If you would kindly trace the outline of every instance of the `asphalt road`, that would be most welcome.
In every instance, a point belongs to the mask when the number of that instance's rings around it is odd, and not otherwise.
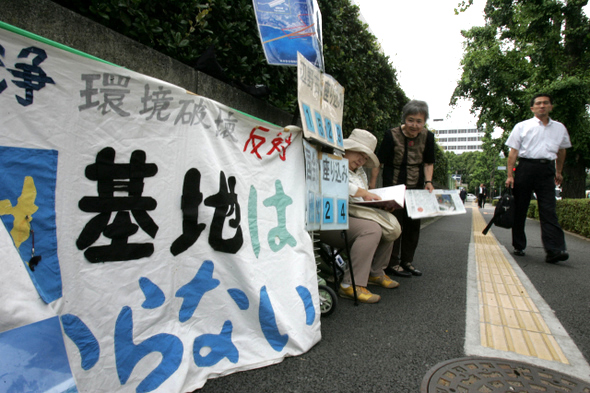
[[[322,318],[322,340],[307,353],[297,357],[287,358],[280,364],[209,380],[199,392],[413,392],[419,392],[422,381],[432,368],[441,362],[466,356],[464,352],[466,321],[466,299],[468,252],[472,234],[472,208],[467,208],[467,214],[441,218],[423,227],[414,265],[425,273],[422,277],[398,278],[401,287],[392,290],[371,286],[371,290],[382,295],[382,301],[374,305],[361,304],[356,307],[352,301],[340,299],[337,310],[331,316]],[[538,221],[527,220],[528,245],[526,257],[514,257],[540,294],[550,306],[585,358],[590,360],[590,241],[570,234],[565,235],[571,260],[555,265],[545,264]],[[492,231],[502,245],[512,252],[510,230],[494,227]],[[491,217],[493,209],[491,204],[480,210],[487,222]]]

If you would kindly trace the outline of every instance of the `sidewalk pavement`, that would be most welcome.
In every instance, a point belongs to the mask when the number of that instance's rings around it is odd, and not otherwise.
[[[550,311],[562,325],[565,332],[571,338],[586,360],[590,359],[590,327],[587,323],[590,309],[590,256],[590,239],[569,232],[565,232],[567,246],[570,257],[567,261],[551,264],[545,262],[545,252],[542,245],[539,220],[527,219],[526,226],[527,242],[526,255],[522,257],[512,255],[513,248],[511,244],[511,231],[500,228],[493,228],[493,234],[505,248],[507,252],[541,297],[546,303]],[[482,212],[487,222],[493,214],[493,207],[489,209],[485,208]],[[580,378],[584,376],[574,375]]]

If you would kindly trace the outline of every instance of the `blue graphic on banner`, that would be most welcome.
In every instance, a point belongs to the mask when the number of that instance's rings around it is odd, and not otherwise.
[[[156,285],[152,281],[145,277],[141,277],[139,281],[140,287],[144,294],[146,299],[142,305],[143,308],[150,309],[154,309],[159,307],[163,305],[165,301],[165,296],[162,290]]]
[[[115,354],[117,371],[121,385],[125,385],[136,365],[146,356],[154,352],[161,353],[161,360],[159,364],[136,388],[136,392],[149,392],[156,389],[176,371],[182,362],[183,348],[182,342],[178,337],[171,334],[157,334],[137,344],[133,340],[133,324],[132,311],[130,307],[125,306],[121,311],[117,320],[115,328]]]
[[[71,314],[66,314],[61,317],[64,332],[74,343],[78,348],[81,358],[81,366],[84,370],[88,370],[95,366],[99,359],[100,355],[100,344],[96,338],[84,322],[76,316]]]
[[[67,356],[58,316],[49,319],[0,333],[0,391],[5,392],[40,392],[73,393],[78,392],[72,375]]]
[[[313,299],[311,294],[309,290],[302,286],[298,286],[296,289],[304,304],[306,313],[306,323],[309,327],[312,325],[316,315],[314,306],[313,305]]]
[[[324,69],[321,38],[321,14],[316,0],[253,0],[260,35],[268,64],[297,66],[297,52],[301,53],[306,59],[320,69]]]
[[[16,247],[39,294],[45,302],[50,303],[62,296],[62,282],[57,251],[55,205],[55,194],[58,152],[54,150],[49,150],[18,148],[0,146],[0,200],[0,218],[11,236]]]

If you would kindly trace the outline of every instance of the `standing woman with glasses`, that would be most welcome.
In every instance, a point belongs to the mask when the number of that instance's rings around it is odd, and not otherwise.
[[[403,107],[402,114],[402,125],[385,132],[383,140],[378,152],[378,157],[383,169],[383,187],[405,184],[407,189],[425,189],[431,192],[435,189],[432,183],[434,170],[435,154],[435,143],[434,134],[425,128],[425,124],[429,116],[428,105],[425,101],[412,100]],[[386,273],[402,277],[421,276],[422,272],[413,266],[414,256],[419,240],[421,223],[419,219],[413,220],[408,216],[406,208],[398,209],[393,212],[402,227],[402,235],[395,241],[391,258]],[[377,167],[372,169],[370,188],[375,188],[380,169]]]

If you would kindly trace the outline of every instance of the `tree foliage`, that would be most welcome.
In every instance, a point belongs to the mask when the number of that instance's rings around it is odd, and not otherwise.
[[[535,93],[544,92],[551,94],[554,99],[554,109],[551,116],[565,124],[568,129],[573,146],[568,152],[564,173],[564,197],[583,197],[585,169],[590,167],[590,118],[589,114],[590,92],[590,24],[582,9],[589,0],[487,0],[485,11],[486,24],[482,27],[475,27],[462,33],[465,38],[465,50],[462,64],[463,72],[453,96],[454,103],[459,98],[472,99],[472,112],[479,114],[478,125],[485,126],[488,137],[495,128],[503,129],[502,137],[490,143],[501,146],[506,156],[505,140],[516,123],[531,117],[530,100]],[[469,5],[470,1],[459,4],[463,8]]]
[[[506,179],[506,174],[505,170],[497,170],[498,166],[503,166],[505,162],[499,153],[500,147],[496,145],[491,139],[484,139],[484,152],[478,151],[466,152],[458,155],[453,152],[444,152],[448,162],[449,173],[460,175],[462,183],[467,185],[467,192],[475,193],[478,186],[483,183],[490,191],[497,190],[494,196],[500,194],[504,188],[504,184]]]
[[[448,188],[449,170],[449,165],[448,158],[445,153],[441,146],[440,147],[437,143],[435,151],[435,161],[433,177],[433,182],[435,185],[435,187]]]
[[[192,66],[210,45],[214,47],[217,60],[229,79],[247,85],[261,84],[270,87],[270,94],[266,99],[270,104],[292,113],[297,111],[297,92],[296,67],[272,66],[267,64],[259,37],[252,0],[52,0],[137,41],[184,63]],[[387,57],[380,50],[376,39],[358,18],[359,9],[348,0],[319,0],[323,23],[323,35],[326,72],[334,77],[345,89],[343,130],[347,136],[354,128],[364,128],[376,133],[380,140],[382,130],[399,122],[401,109],[408,99],[398,84],[395,70]]]
[[[382,140],[382,132],[398,125],[401,119],[401,109],[408,99],[398,83],[395,69],[390,65],[388,57],[383,54],[375,37],[368,31],[367,26],[358,19],[359,9],[357,5],[351,5],[350,0],[319,0],[323,20],[324,44],[324,53],[327,73],[331,74],[345,89],[345,117],[344,124],[347,129],[360,128],[372,131]]]
[[[479,151],[469,152],[465,152],[459,155],[458,155],[453,152],[446,151],[445,155],[448,161],[449,173],[459,175],[461,176],[461,181],[463,184],[467,184],[467,188],[468,192],[474,192],[475,186],[480,184],[483,180],[476,173],[478,169],[479,156],[483,154]]]

